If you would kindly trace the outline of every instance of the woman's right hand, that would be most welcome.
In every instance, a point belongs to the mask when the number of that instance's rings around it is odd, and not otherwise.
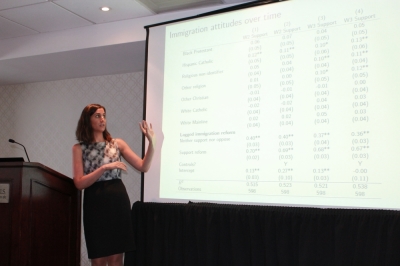
[[[105,164],[102,166],[104,170],[108,170],[119,169],[126,171],[127,171],[127,167],[123,162],[119,161],[115,162],[113,162],[111,163]]]

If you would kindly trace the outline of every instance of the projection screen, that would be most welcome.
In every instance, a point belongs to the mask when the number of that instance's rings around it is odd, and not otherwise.
[[[400,33],[396,28],[400,23],[400,2],[391,0],[375,1],[353,0],[292,0],[243,8],[233,11],[195,17],[148,27],[147,60],[145,75],[146,93],[145,119],[153,124],[157,137],[157,151],[151,169],[144,177],[144,201],[159,202],[208,202],[265,205],[395,209],[400,209],[400,164],[397,159],[400,148],[399,98],[400,53],[396,43],[400,41]]]

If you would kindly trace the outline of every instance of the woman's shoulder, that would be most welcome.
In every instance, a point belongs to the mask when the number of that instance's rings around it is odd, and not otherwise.
[[[125,141],[123,139],[119,138],[116,138],[112,140],[117,144],[117,145],[119,149],[123,148],[122,149],[127,145]]]
[[[72,148],[73,152],[82,152],[82,150],[81,143],[77,143],[75,144],[74,144]]]

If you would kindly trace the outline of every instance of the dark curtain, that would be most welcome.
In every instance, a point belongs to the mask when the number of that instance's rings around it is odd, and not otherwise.
[[[135,202],[132,208],[133,224],[137,251],[125,254],[125,265],[188,265],[192,266],[253,265],[324,265],[400,265],[400,212],[383,210],[333,209],[258,206],[226,205],[203,203],[175,204],[171,203],[151,203]]]

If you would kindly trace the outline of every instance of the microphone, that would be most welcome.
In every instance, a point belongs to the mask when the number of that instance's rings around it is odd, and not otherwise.
[[[9,139],[9,142],[14,143],[21,145],[24,149],[28,160],[29,163],[30,161],[30,160],[26,150],[24,146],[24,145],[21,144],[12,139]]]

